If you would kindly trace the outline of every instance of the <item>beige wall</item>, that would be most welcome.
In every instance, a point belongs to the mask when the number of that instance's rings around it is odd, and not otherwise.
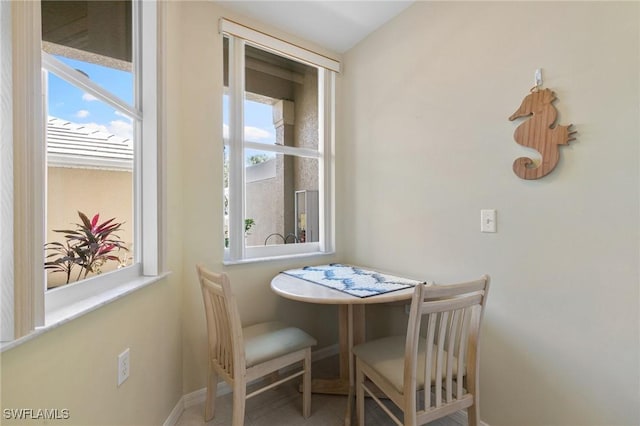
[[[2,408],[30,408],[69,409],[70,420],[54,422],[66,425],[161,425],[182,395],[181,386],[178,293],[175,279],[162,281],[60,327],[2,354]],[[130,348],[131,373],[129,379],[117,388],[117,356],[126,348]],[[45,424],[39,421],[10,421],[3,418],[2,425]]]
[[[183,336],[184,394],[205,387],[206,347],[204,315],[200,291],[195,274],[195,263],[202,262],[210,268],[227,272],[230,276],[243,322],[249,324],[264,320],[279,318],[298,325],[313,334],[319,341],[318,349],[335,343],[337,338],[335,308],[309,305],[285,300],[275,295],[269,288],[270,279],[284,269],[300,266],[313,262],[318,263],[335,261],[338,257],[326,256],[312,259],[223,266],[222,195],[222,92],[222,37],[217,30],[217,21],[222,15],[278,36],[291,38],[278,31],[229,12],[210,2],[182,2],[181,9],[183,25],[180,34],[181,54],[179,60],[183,75],[188,76],[180,81],[182,101],[179,115],[181,126],[180,145],[183,167],[183,187],[184,251],[183,300],[182,304],[183,322]],[[294,39],[294,43],[336,56],[302,40]]]
[[[482,359],[482,419],[493,426],[639,424],[638,405],[638,260],[639,166],[638,4],[582,3],[418,3],[345,55],[338,114],[338,255],[313,261],[346,260],[450,283],[489,272],[494,280],[484,328]],[[165,280],[2,354],[2,407],[71,407],[71,424],[161,424],[182,395],[204,387],[206,342],[201,298],[194,271],[196,261],[230,274],[245,323],[274,318],[286,319],[312,332],[323,347],[335,342],[335,309],[286,301],[269,291],[269,279],[282,269],[310,262],[295,261],[222,266],[222,203],[221,42],[216,23],[222,9],[208,2],[169,2],[168,103],[168,264],[173,274]],[[545,85],[557,91],[561,122],[577,124],[578,140],[562,150],[562,162],[551,175],[539,181],[523,181],[512,175],[511,164],[524,150],[511,139],[516,124],[507,121],[532,84],[534,69],[545,69]],[[401,307],[368,312],[372,335],[402,329]],[[115,384],[116,355],[131,346],[132,377],[119,389]],[[498,209],[498,234],[481,234],[478,230],[480,208]],[[234,16],[258,28],[272,32],[268,27]]]
[[[336,310],[331,307],[313,307],[279,298],[269,290],[270,279],[283,269],[302,266],[305,261],[291,261],[222,267],[222,125],[221,121],[222,77],[222,39],[217,30],[217,22],[223,10],[211,2],[168,2],[167,55],[167,103],[168,167],[164,177],[167,183],[168,268],[172,273],[169,278],[60,327],[30,342],[2,354],[2,408],[25,407],[70,408],[72,418],[64,424],[91,425],[157,425],[163,423],[182,395],[204,387],[206,368],[206,336],[201,296],[195,273],[195,262],[202,262],[211,268],[228,272],[237,296],[243,322],[248,323],[277,318],[285,319],[313,333],[323,347],[336,342]],[[116,357],[126,346],[131,348],[131,376],[121,388],[116,387]],[[226,12],[226,15],[284,38],[284,34]],[[295,38],[296,44],[332,54]],[[314,262],[335,261],[336,257],[324,256]]]
[[[57,420],[52,423],[68,425],[136,425],[162,425],[183,394],[182,377],[182,346],[180,320],[182,281],[182,200],[181,155],[179,121],[171,120],[166,123],[168,139],[168,157],[170,161],[164,177],[168,182],[167,249],[167,263],[172,275],[163,280],[77,319],[71,321],[29,342],[1,354],[1,408],[69,408],[71,418],[67,421]],[[170,3],[168,38],[170,47],[166,57],[169,66],[167,73],[168,86],[167,99],[169,116],[178,116],[180,107],[179,79],[176,72],[175,50],[180,49],[177,25],[180,21],[180,4]],[[121,387],[116,387],[117,369],[117,357],[126,347],[130,347],[131,375]],[[25,422],[9,422],[2,417],[2,425],[25,425]],[[39,420],[27,424],[43,424]]]
[[[639,261],[639,3],[479,2],[418,2],[346,54],[344,58],[338,128],[339,234],[347,234],[342,247],[349,261],[407,273],[444,283],[472,278],[488,272],[493,279],[483,330],[481,368],[482,420],[493,426],[560,425],[639,425]],[[511,168],[514,159],[528,152],[511,138],[517,124],[507,120],[533,85],[534,69],[543,67],[544,85],[557,91],[560,123],[575,123],[578,140],[561,149],[561,162],[553,173],[539,181],[517,179]],[[377,310],[378,321],[372,321],[377,334],[399,328],[398,309]],[[485,208],[498,209],[498,234],[479,233],[479,210]]]

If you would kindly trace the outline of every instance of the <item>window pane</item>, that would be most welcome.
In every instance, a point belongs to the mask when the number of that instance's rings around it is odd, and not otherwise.
[[[69,57],[80,54],[77,50],[102,56],[105,61],[117,61],[131,65],[132,57],[132,4],[131,0],[105,1],[59,1],[43,0],[41,4],[42,24],[42,38],[44,42],[58,45],[62,49],[66,48]]]
[[[245,168],[246,213],[245,222],[245,237],[247,246],[260,246],[276,244],[314,242],[319,241],[318,206],[318,160],[314,159],[266,152],[254,151],[254,155],[265,159],[254,164],[248,164]]]
[[[126,71],[122,71],[117,69],[78,60],[71,59],[60,56],[54,56],[60,61],[81,72],[93,81],[117,97],[132,105],[134,104],[134,77],[132,72]],[[89,101],[96,98],[86,93],[85,98]]]
[[[265,51],[246,44],[245,49],[245,140],[249,141],[315,149],[318,149],[318,72],[316,68]]]
[[[230,240],[229,233],[229,174],[230,170],[229,155],[229,106],[228,83],[229,44],[229,39],[225,36],[223,39],[223,83],[224,91],[222,101],[222,117],[223,129],[222,129],[224,145],[223,152],[223,229],[224,247],[228,249]]]
[[[223,98],[223,137],[226,143],[228,143],[229,133],[229,104],[228,83],[229,61],[229,39],[225,36],[223,39],[223,85],[224,89]]]
[[[228,145],[229,133],[229,97],[226,93],[223,96],[223,135],[224,143]]]
[[[268,98],[259,98],[252,96],[248,96],[244,102],[244,110],[245,116],[244,125],[244,137],[246,141],[270,144],[276,143],[276,132],[273,121],[273,108],[271,102],[275,100]],[[258,100],[251,100],[251,98],[256,99]]]
[[[41,2],[43,50],[54,55],[61,61],[85,74],[92,80],[117,96],[133,105],[132,28],[132,1],[50,1],[46,0]],[[119,70],[119,74],[112,71]]]
[[[228,146],[224,144],[223,157],[223,220],[224,242],[224,247],[229,247],[229,165],[229,153]]]
[[[86,278],[132,263],[134,237],[133,192],[133,120],[97,100],[87,102],[82,99],[83,92],[63,80],[49,73],[47,88],[47,104],[49,111],[47,126],[47,241],[46,260],[49,264],[47,277],[48,289]],[[77,225],[84,225],[78,212],[82,212],[90,221],[99,215],[88,229],[83,230]],[[122,224],[112,229],[99,227],[112,217],[111,225]],[[55,230],[81,231],[81,235],[64,232]],[[82,244],[90,238],[97,238],[90,244]]]
[[[70,121],[84,124],[101,129],[105,129],[118,136],[122,136],[131,139],[133,130],[131,118],[122,113],[91,95],[81,90],[52,73],[48,73],[48,101],[47,105],[48,115]],[[117,84],[121,72],[111,69],[113,84]]]
[[[225,88],[223,99],[223,133],[226,147],[225,164],[225,200],[229,200],[229,210],[225,212],[225,242],[229,248],[224,259],[230,261],[317,252],[332,247],[332,241],[320,237],[320,227],[330,236],[331,230],[326,223],[319,225],[319,205],[326,205],[326,194],[320,193],[319,171],[325,169],[324,158],[318,151],[320,146],[331,147],[320,139],[320,111],[319,80],[321,76],[332,90],[331,76],[318,68],[280,54],[256,44],[250,38],[243,40],[226,34],[223,38],[223,84]],[[237,63],[239,68],[229,66]]]

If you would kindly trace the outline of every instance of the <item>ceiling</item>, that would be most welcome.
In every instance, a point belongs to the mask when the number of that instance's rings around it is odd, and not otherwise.
[[[235,1],[216,1],[221,5],[238,13],[267,24],[296,36],[310,41],[338,53],[344,53],[378,28],[412,4],[414,0],[360,1],[331,1],[311,0],[289,1],[251,1],[237,0]]]

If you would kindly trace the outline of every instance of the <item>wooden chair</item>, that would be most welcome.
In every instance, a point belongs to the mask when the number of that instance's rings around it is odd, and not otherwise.
[[[311,347],[317,344],[316,340],[300,329],[288,326],[279,322],[262,323],[242,328],[235,299],[231,291],[229,279],[225,273],[214,273],[205,269],[201,264],[196,266],[203,294],[207,325],[209,354],[206,403],[205,408],[205,422],[214,418],[218,376],[222,377],[232,388],[233,394],[232,426],[244,425],[245,400],[301,375],[303,380],[303,394],[302,413],[305,418],[310,416],[311,377]],[[301,368],[284,378],[262,387],[247,395],[247,384],[255,380],[301,362]]]
[[[421,425],[467,408],[469,425],[477,426],[479,422],[479,360],[478,347],[481,321],[489,290],[489,277],[485,275],[478,280],[452,285],[416,285],[411,304],[406,336],[392,336],[364,343],[355,347],[353,351],[356,358],[356,405],[359,425],[364,426],[364,401],[365,393],[372,397],[398,425]],[[403,412],[404,423],[379,398],[370,383],[372,383]]]

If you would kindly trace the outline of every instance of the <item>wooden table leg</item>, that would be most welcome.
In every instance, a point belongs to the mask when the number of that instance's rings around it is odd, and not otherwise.
[[[348,305],[339,305],[338,309],[339,353],[339,377],[330,379],[312,379],[312,393],[316,393],[340,395],[349,395],[349,354],[348,309]]]
[[[339,331],[339,377],[331,379],[312,379],[312,392],[316,393],[340,395],[349,395],[350,379],[350,361],[351,350],[349,335],[349,305],[339,305],[339,315],[338,319]],[[364,305],[352,305],[352,314],[353,346],[364,342]],[[351,365],[354,365],[352,359]]]
[[[361,343],[365,342],[365,306],[362,304],[354,305],[339,305],[339,316],[338,320],[339,328],[339,377],[334,379],[312,379],[312,392],[325,394],[344,395],[348,396],[346,411],[344,421],[344,426],[349,426],[353,423],[357,423],[357,418],[354,419],[355,393],[355,359],[352,351],[353,347]]]
[[[347,362],[349,389],[346,413],[344,422],[345,426],[350,426],[353,419],[355,394],[355,360],[352,350],[355,345],[364,342],[364,336],[365,332],[364,325],[364,305],[348,305],[347,308],[347,350],[340,353],[347,352],[348,356]],[[344,363],[341,363],[341,367],[344,367]]]

